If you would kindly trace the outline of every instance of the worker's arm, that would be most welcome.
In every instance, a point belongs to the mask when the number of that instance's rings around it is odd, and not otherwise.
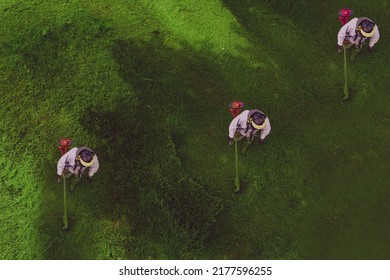
[[[267,123],[265,127],[261,130],[260,137],[260,141],[262,142],[270,132],[271,131],[271,127],[269,119],[267,117],[266,121],[267,119]]]
[[[380,37],[380,34],[378,29],[377,26],[375,28],[377,29],[373,36],[369,39],[369,48],[373,48],[373,47],[378,41]]]
[[[95,156],[93,165],[89,168],[89,171],[88,176],[91,177],[98,171],[100,165],[99,164],[98,158],[96,154]]]
[[[58,162],[57,167],[57,175],[61,176],[62,175],[64,170],[66,166],[66,164],[68,160],[68,154],[69,152],[62,155],[62,156]]]

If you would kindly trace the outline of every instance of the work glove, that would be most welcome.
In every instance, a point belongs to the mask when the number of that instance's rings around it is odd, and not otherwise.
[[[62,176],[57,174],[56,181],[58,184],[62,182]]]
[[[89,176],[88,174],[87,179],[87,183],[91,183],[92,181],[92,176]]]
[[[228,143],[231,147],[233,145],[233,141],[234,139],[229,137],[228,142]]]
[[[371,53],[373,51],[373,47],[368,47],[370,46],[367,47],[368,53]]]
[[[341,54],[342,52],[342,46],[338,45],[337,46],[336,50],[337,52],[337,53]]]
[[[261,139],[259,136],[259,142],[260,146],[262,143],[263,145],[264,139]]]

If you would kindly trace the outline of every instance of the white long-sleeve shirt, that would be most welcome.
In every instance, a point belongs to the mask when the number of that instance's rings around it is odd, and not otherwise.
[[[235,132],[237,132],[244,136],[249,137],[257,133],[257,130],[253,129],[249,126],[248,125],[248,115],[250,111],[246,110],[234,118],[230,124],[229,129],[229,137],[233,139]],[[271,130],[271,126],[268,117],[266,117],[266,122],[267,120],[266,126],[261,130],[260,135],[260,139],[264,140]]]
[[[338,46],[342,46],[344,40],[346,40],[356,45],[357,44],[363,43],[367,38],[363,36],[356,30],[358,18],[353,18],[340,29],[338,35]],[[369,38],[369,47],[373,47],[378,41],[380,37],[380,34],[377,25],[375,25],[376,30],[372,37]]]
[[[62,175],[63,171],[66,170],[76,175],[80,173],[84,172],[87,167],[85,167],[80,164],[76,164],[76,159],[77,147],[75,147],[70,150],[62,156],[58,162],[57,167],[57,173],[58,175]],[[94,156],[94,161],[93,165],[89,167],[89,171],[88,174],[91,178],[93,176],[95,172],[99,169],[99,163],[96,153]]]

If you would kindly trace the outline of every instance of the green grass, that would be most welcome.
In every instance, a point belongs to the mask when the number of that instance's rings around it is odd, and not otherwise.
[[[0,3],[0,216],[0,259],[388,259],[390,248],[388,169],[389,114],[388,81],[385,77],[390,61],[388,5],[386,1],[311,1],[131,1],[120,0],[102,1],[21,1],[7,0]],[[90,185],[82,180],[74,193],[68,195],[69,232],[62,231],[63,199],[62,186],[55,183],[56,164],[60,156],[56,143],[60,137],[73,137],[76,146],[87,145],[98,153],[101,168]],[[361,52],[354,65],[348,64],[349,102],[343,102],[343,58],[335,52],[336,38],[340,25],[336,12],[345,5],[354,10],[355,16],[368,16],[377,22],[382,36],[373,53]],[[262,146],[250,146],[245,156],[239,155],[240,193],[234,194],[235,172],[234,148],[227,145],[227,134],[231,116],[227,106],[234,99],[243,100],[247,109],[257,108],[269,115],[273,130]]]

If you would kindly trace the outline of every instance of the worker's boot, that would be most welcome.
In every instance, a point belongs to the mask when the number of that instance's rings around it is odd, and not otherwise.
[[[249,139],[247,139],[243,141],[242,145],[242,149],[241,151],[242,155],[245,155],[250,144],[251,144],[251,140]]]
[[[356,48],[356,47],[352,49],[350,58],[350,62],[353,63],[355,62],[356,58],[356,57],[360,51],[360,48]]]
[[[348,49],[350,48],[355,45],[353,44],[347,40],[344,40],[343,44],[347,50]]]
[[[79,178],[75,176],[76,177],[72,178],[70,186],[69,191],[72,192],[74,191],[76,186],[79,181]]]
[[[245,136],[239,133],[235,133],[235,136],[234,136],[237,142],[238,142],[244,139]]]

